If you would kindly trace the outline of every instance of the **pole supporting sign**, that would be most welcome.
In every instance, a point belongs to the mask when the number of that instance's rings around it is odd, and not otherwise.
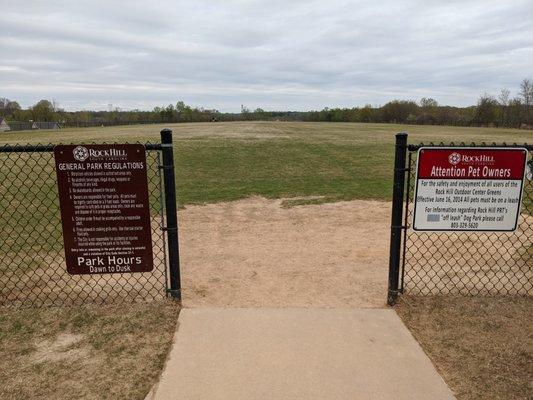
[[[417,231],[515,231],[520,210],[527,157],[527,150],[522,148],[454,147],[421,147],[418,153],[415,200],[413,218],[413,229]]]
[[[91,274],[145,272],[153,270],[153,260],[145,146],[138,144],[114,144],[110,145],[59,145],[54,147],[54,151],[67,271],[71,274]]]

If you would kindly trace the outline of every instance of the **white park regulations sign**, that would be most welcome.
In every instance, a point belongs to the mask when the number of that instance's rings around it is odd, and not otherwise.
[[[525,148],[467,147],[421,147],[418,152],[416,186],[413,220],[413,229],[417,231],[512,231],[516,229],[521,204],[525,169],[528,154]]]

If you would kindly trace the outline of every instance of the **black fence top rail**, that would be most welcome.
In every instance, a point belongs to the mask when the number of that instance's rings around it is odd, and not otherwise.
[[[456,143],[453,142],[449,143],[442,143],[444,142],[436,143],[431,142],[426,144],[422,143],[418,144],[410,144],[407,146],[409,151],[413,152],[418,150],[423,147],[479,147],[496,147],[519,148],[525,148],[529,151],[533,151],[533,144],[523,143],[524,144],[514,143],[509,144],[507,143],[488,143],[484,142],[480,143],[468,143],[464,142]]]
[[[55,144],[37,144],[33,145],[29,144],[24,145],[20,145],[6,145],[0,146],[0,153],[14,153],[37,152],[53,152]],[[146,150],[150,150],[155,151],[164,149],[162,143],[144,143]],[[83,145],[83,143],[74,143],[77,144]],[[116,143],[109,143],[112,144],[118,144]],[[101,144],[107,144],[106,142]]]

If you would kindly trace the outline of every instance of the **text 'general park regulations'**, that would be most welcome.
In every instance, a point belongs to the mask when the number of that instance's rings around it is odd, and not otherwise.
[[[87,274],[141,272],[152,271],[153,261],[147,175],[146,154],[144,146],[135,144],[122,144],[120,145],[58,145],[54,149],[67,269],[70,274]]]

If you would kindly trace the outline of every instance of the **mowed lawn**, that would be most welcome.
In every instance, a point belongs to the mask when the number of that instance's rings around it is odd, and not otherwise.
[[[395,132],[409,132],[409,143],[450,142],[482,142],[533,143],[533,132],[503,129],[339,123],[239,122],[128,126],[0,133],[0,145],[21,143],[46,143],[159,142],[159,131],[165,126],[174,130],[177,195],[180,205],[227,201],[256,195],[272,198],[305,197],[301,200],[289,200],[287,205],[309,202],[325,202],[354,199],[390,199],[391,191]],[[143,399],[162,368],[179,312],[179,306],[169,301],[144,304],[140,303],[99,306],[94,305],[32,309],[0,308],[0,383],[0,399],[76,398],[113,399]],[[19,251],[28,251],[26,238],[34,237],[35,228],[48,222],[48,212],[57,214],[57,210],[43,210],[36,204],[27,204],[22,201],[8,214],[24,221],[14,233],[0,226],[0,241]],[[54,197],[55,179],[50,157],[37,182],[25,179],[27,172],[21,172],[17,178],[22,190],[18,197],[31,190],[35,200]],[[47,233],[47,243],[39,243],[43,251],[61,251],[60,232],[58,225]],[[0,208],[10,204],[5,195],[5,155],[0,155]],[[413,308],[412,315],[423,314]],[[426,349],[435,352],[430,342]],[[420,327],[411,326],[418,334]],[[309,200],[305,196],[321,196]]]
[[[346,123],[260,122],[237,122],[233,123],[205,123],[123,126],[99,128],[67,129],[56,131],[32,131],[4,133],[0,135],[0,144],[28,143],[159,142],[159,132],[164,126],[173,129],[175,146],[177,194],[180,205],[234,200],[256,195],[272,198],[307,196],[324,196],[323,201],[358,199],[389,199],[391,192],[394,134],[401,131],[409,132],[409,143],[450,142],[477,142],[518,143],[533,142],[533,131],[505,129]]]

